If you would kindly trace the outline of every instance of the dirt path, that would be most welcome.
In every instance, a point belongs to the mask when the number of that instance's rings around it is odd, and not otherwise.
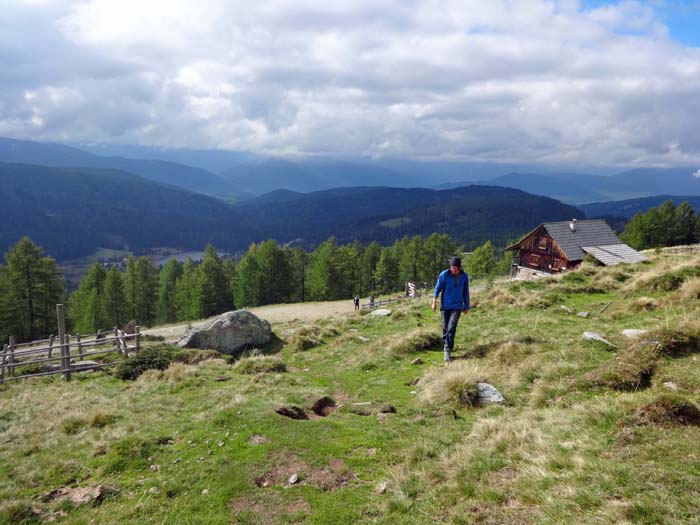
[[[266,320],[272,324],[296,320],[303,321],[313,321],[329,317],[334,317],[340,315],[348,315],[354,312],[353,300],[344,300],[340,301],[319,302],[273,305],[248,309],[259,317]],[[207,322],[207,320],[172,325],[143,330],[142,334],[160,336],[170,340],[178,339],[184,335],[188,326],[197,327]]]

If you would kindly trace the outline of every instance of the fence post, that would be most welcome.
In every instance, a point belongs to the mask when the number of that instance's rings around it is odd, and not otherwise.
[[[71,377],[70,368],[70,360],[69,347],[66,349],[66,342],[65,323],[64,308],[64,304],[57,304],[56,306],[59,342],[61,354],[61,360],[64,378],[66,381],[70,381]]]
[[[2,355],[2,359],[0,363],[0,383],[4,382],[6,363],[7,349],[8,345],[4,343],[3,348]]]
[[[81,338],[80,333],[76,334],[77,344],[79,357],[81,361],[84,360],[83,349],[82,345],[81,344]]]
[[[48,358],[51,358],[52,356],[53,346],[54,340],[54,336],[55,335],[51,334],[49,339]]]
[[[121,345],[119,340],[118,339],[119,334],[119,330],[117,326],[115,326],[114,329],[114,338],[115,338],[114,342],[114,346],[119,350],[121,350]]]
[[[138,354],[140,351],[140,326],[136,325],[138,326],[135,326],[135,352]]]
[[[8,348],[9,356],[9,371],[10,377],[14,377],[15,371],[15,365],[14,367],[15,360],[14,355],[15,345],[15,341],[14,336],[9,336],[9,344]]]

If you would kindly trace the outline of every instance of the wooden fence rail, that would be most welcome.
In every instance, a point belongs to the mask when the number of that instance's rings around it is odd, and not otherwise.
[[[106,336],[99,332],[88,336],[61,334],[58,344],[54,345],[54,336],[48,339],[15,345],[13,337],[10,337],[9,343],[4,345],[0,357],[0,382],[57,374],[62,374],[66,380],[70,380],[71,372],[92,370],[115,365],[118,361],[99,363],[84,360],[90,357],[118,353],[124,358],[140,351],[140,327],[136,326],[134,333],[128,334],[115,328],[115,335]],[[25,367],[30,367],[28,371],[21,371]],[[53,350],[59,350],[55,355]],[[62,338],[63,344],[59,343]]]

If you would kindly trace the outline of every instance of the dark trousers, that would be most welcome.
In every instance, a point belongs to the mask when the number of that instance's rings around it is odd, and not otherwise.
[[[460,309],[455,309],[453,310],[442,310],[441,312],[444,346],[444,361],[450,361],[450,354],[454,347],[454,343],[457,326],[461,313]]]

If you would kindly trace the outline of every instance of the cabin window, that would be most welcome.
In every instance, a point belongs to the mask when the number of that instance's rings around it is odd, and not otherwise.
[[[556,258],[555,258],[553,262],[552,267],[555,270],[560,270],[562,269],[564,265],[564,261],[562,259]]]
[[[549,240],[545,237],[539,237],[538,240],[538,249],[543,251],[547,249],[548,241]]]
[[[540,261],[540,257],[539,255],[531,254],[529,257],[528,264],[532,266],[539,266]]]

